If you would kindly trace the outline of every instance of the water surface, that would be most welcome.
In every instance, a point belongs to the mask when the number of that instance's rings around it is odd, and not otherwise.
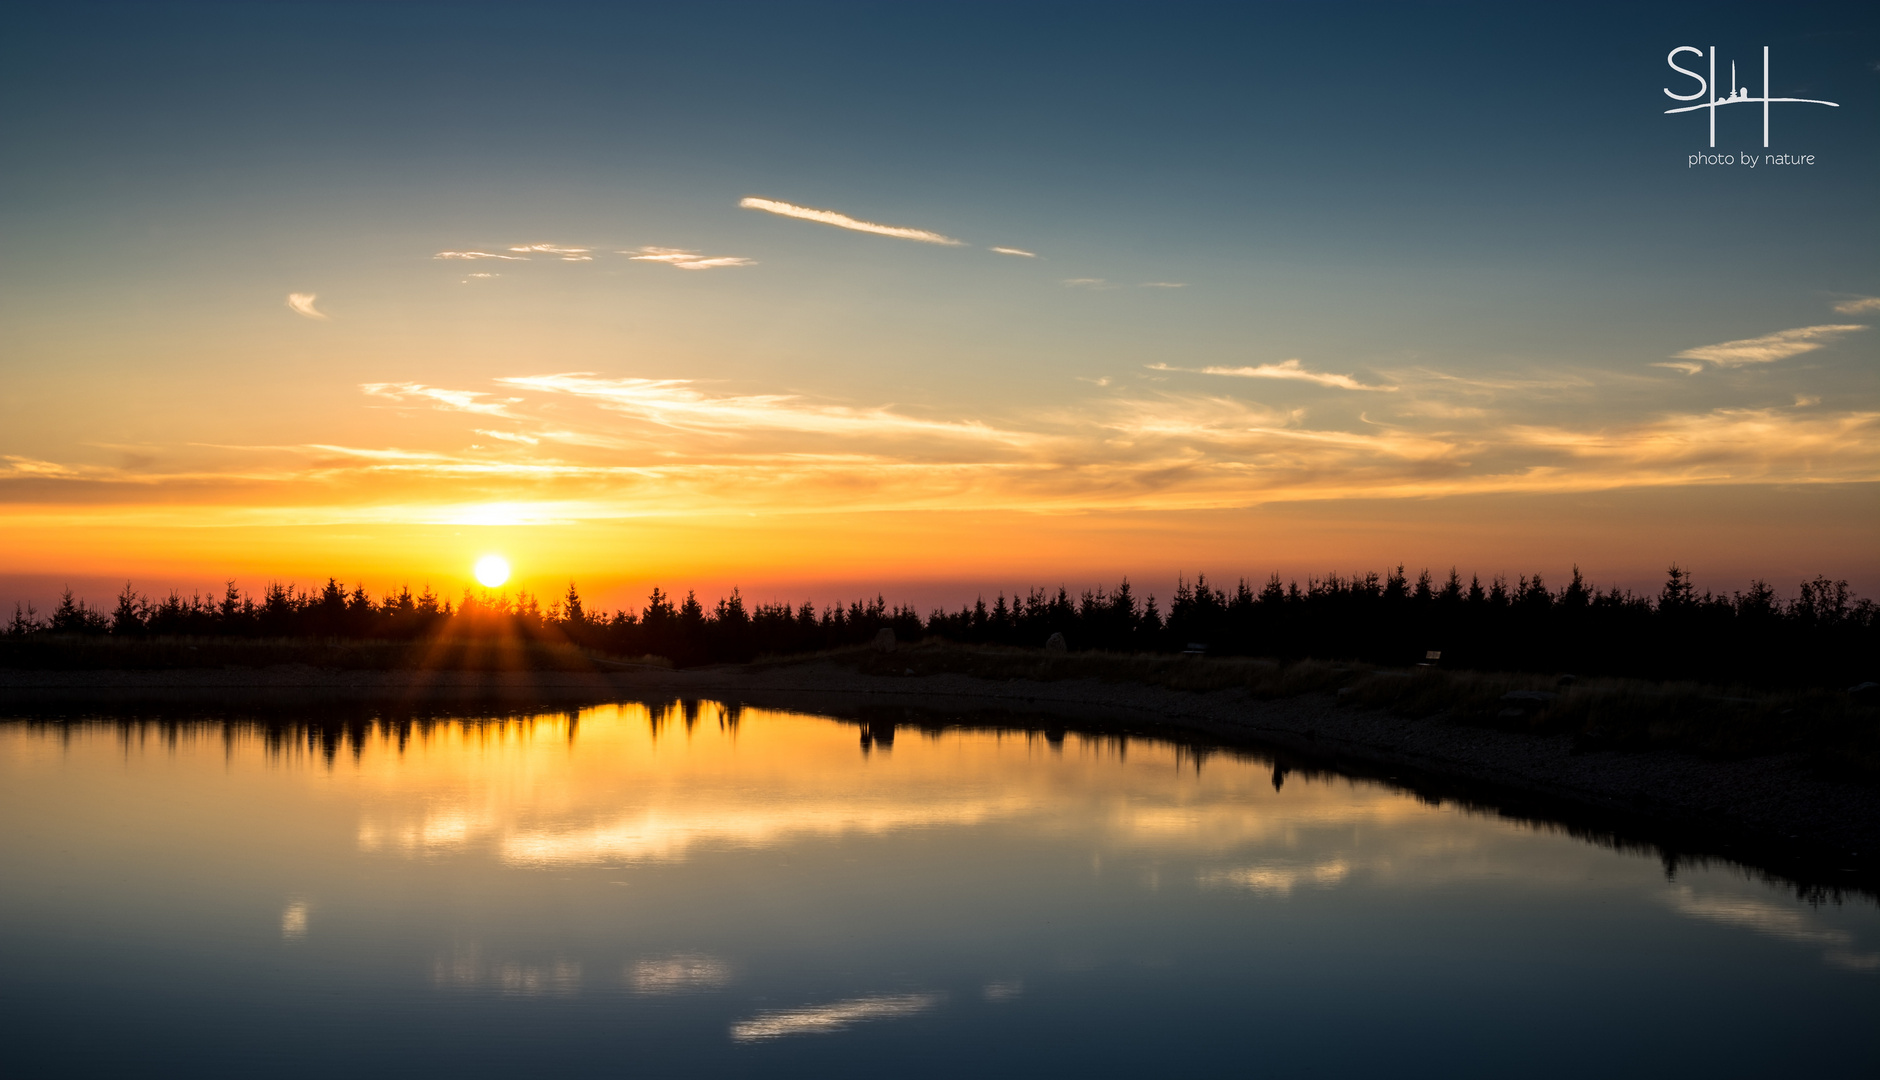
[[[779,1075],[1141,1074],[1178,1068],[1274,1075],[1766,1075],[1809,1068],[1864,1072],[1880,1061],[1880,913],[1869,899],[1812,902],[1730,866],[1680,868],[1489,815],[1426,803],[1385,783],[1277,771],[1270,760],[1151,740],[958,728],[924,731],[698,702],[619,705],[526,717],[320,723],[80,721],[0,724],[0,1032],[10,1075]]]

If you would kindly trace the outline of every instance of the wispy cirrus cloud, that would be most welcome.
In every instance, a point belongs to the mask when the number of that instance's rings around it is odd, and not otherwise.
[[[1679,371],[1687,375],[1695,375],[1705,370],[1705,365],[1701,362],[1692,360],[1672,361],[1654,362],[1651,366]]]
[[[179,521],[544,521],[758,511],[1014,510],[1045,511],[1221,509],[1278,501],[1594,491],[1628,487],[1880,482],[1880,409],[1796,405],[1586,413],[1585,400],[1617,400],[1661,381],[1588,369],[1460,376],[1416,367],[1386,374],[1398,391],[1368,397],[1368,415],[1354,413],[1340,394],[1306,407],[1275,407],[1221,393],[1191,393],[1123,381],[1051,407],[991,404],[975,412],[923,415],[896,406],[718,386],[687,379],[616,378],[581,372],[512,376],[485,389],[396,382],[362,384],[370,399],[463,414],[469,419],[452,441],[353,445],[341,440],[290,446],[166,447],[161,466],[0,458],[0,505],[40,504],[37,514],[77,514],[87,503],[156,522],[170,505]],[[411,438],[408,425],[392,425],[387,437]]]
[[[1277,364],[1232,367],[1226,366],[1209,366],[1198,368],[1175,367],[1162,363],[1146,365],[1151,370],[1190,373],[1239,378],[1262,378],[1304,381],[1320,385],[1351,390],[1393,392],[1397,390],[1396,386],[1364,384],[1351,375],[1316,372],[1305,369],[1300,359],[1292,358]]]
[[[1824,478],[1847,471],[1870,476],[1880,459],[1880,413],[1859,411],[1823,414],[1792,408],[1722,408],[1690,413],[1670,412],[1632,423],[1599,428],[1581,428],[1562,425],[1508,424],[1494,433],[1505,454],[1551,461],[1545,469],[1585,469],[1595,476],[1657,477],[1656,484],[1770,481],[1782,476]]]
[[[549,254],[557,256],[564,261],[578,262],[593,261],[590,249],[582,247],[570,247],[544,243],[513,246],[507,249],[512,252]]]
[[[472,500],[440,498],[469,484],[484,498],[518,502],[553,501],[577,516],[606,517],[707,512],[730,501],[742,508],[895,509],[1207,509],[1283,500],[1593,491],[1623,486],[1880,480],[1880,415],[1770,409],[1671,414],[1598,429],[1490,422],[1462,430],[1316,426],[1301,412],[1268,409],[1229,399],[1173,395],[1110,399],[1072,414],[1033,415],[1025,425],[974,424],[986,438],[916,442],[876,439],[897,422],[868,423],[874,410],[850,409],[854,422],[831,429],[828,414],[783,400],[762,424],[752,424],[756,395],[704,395],[679,423],[647,421],[661,429],[642,438],[603,423],[551,443],[451,453],[312,445],[309,468],[326,483],[419,484],[428,499],[458,506]],[[640,419],[638,404],[623,414]]]
[[[1662,362],[1654,365],[1695,374],[1706,363],[1722,367],[1730,367],[1773,362],[1815,350],[1846,334],[1867,329],[1865,325],[1821,325],[1790,329],[1755,338],[1738,340],[1684,350],[1674,355],[1674,362]]]
[[[1028,258],[1034,258],[1038,257],[1036,253],[1029,251],[1010,247],[998,246],[993,246],[989,250],[1004,255]]]
[[[1079,277],[1075,278],[1062,279],[1061,283],[1064,287],[1103,291],[1123,287],[1102,278],[1090,277]],[[1185,282],[1140,282],[1136,288],[1177,289],[1188,287]]]
[[[936,232],[907,226],[884,225],[857,219],[837,211],[805,207],[781,201],[752,196],[740,199],[740,207],[865,233],[947,246],[961,246],[964,242]]]
[[[323,321],[330,321],[330,317],[315,308],[316,294],[308,293],[290,293],[286,299],[286,306],[296,313],[306,318]]]
[[[476,434],[508,442],[532,446],[539,445],[542,440],[538,437],[517,433],[486,429],[476,429]]]
[[[392,383],[364,383],[359,388],[368,395],[402,403],[414,399],[428,403],[433,407],[456,411],[496,415],[507,415],[507,407],[520,399],[485,401],[491,394],[479,391],[452,390],[413,382]]]
[[[87,475],[85,470],[59,463],[17,455],[0,455],[0,477],[23,478],[79,479]]]
[[[508,261],[529,261],[526,256],[495,253],[479,251],[442,251],[435,254],[432,258],[442,260],[464,260],[469,261],[490,259]]]
[[[606,409],[663,427],[727,436],[751,430],[778,430],[851,437],[866,435],[929,435],[995,441],[1008,436],[984,423],[925,420],[900,413],[887,406],[867,408],[815,403],[795,394],[713,394],[686,379],[603,378],[588,371],[497,379],[499,383],[517,390],[565,394],[587,399]]]
[[[1875,311],[1880,311],[1880,297],[1862,297],[1836,303],[1833,308],[1837,313],[1849,315]]]
[[[727,256],[703,256],[696,252],[680,249],[648,246],[632,251],[622,251],[616,253],[628,255],[632,261],[662,263],[683,270],[703,270],[756,265],[756,260],[747,257]]]

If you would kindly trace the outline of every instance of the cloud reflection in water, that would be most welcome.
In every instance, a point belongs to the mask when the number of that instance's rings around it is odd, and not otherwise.
[[[1302,884],[1323,888],[1336,885],[1348,878],[1352,868],[1345,860],[1337,859],[1310,866],[1256,865],[1241,868],[1207,871],[1198,875],[1198,882],[1205,887],[1231,887],[1244,889],[1263,894],[1285,896]]]
[[[940,994],[877,995],[794,1010],[761,1012],[754,1018],[734,1023],[729,1031],[736,1042],[752,1042],[792,1035],[837,1033],[859,1022],[912,1016],[931,1009],[941,1001]]]
[[[675,717],[713,714],[712,706],[628,703],[521,722],[440,725],[400,748],[384,735],[369,738],[354,757],[358,780],[368,792],[355,834],[358,851],[409,859],[486,858],[509,867],[561,873],[601,867],[661,881],[654,868],[730,852],[879,839],[923,831],[1088,847],[1093,875],[1128,871],[1149,885],[1242,894],[1250,902],[1284,900],[1364,882],[1370,889],[1397,892],[1515,879],[1534,889],[1573,889],[1588,871],[1574,842],[1481,825],[1388,788],[1335,779],[1272,789],[1264,770],[1223,759],[1190,775],[1176,747],[1075,735],[1054,750],[1023,735],[959,731],[922,733],[891,757],[861,755],[853,728],[810,716],[747,707],[736,725],[679,725]],[[1665,890],[1654,881],[1642,896],[1691,918],[1771,936],[1818,951],[1825,963],[1845,970],[1880,971],[1880,955],[1850,933],[1781,900]],[[728,968],[674,941],[675,952],[605,961],[627,991],[647,995],[699,992],[730,985]],[[551,968],[484,966],[453,984],[508,985],[517,993],[557,983]]]
[[[705,809],[660,808],[611,824],[585,828],[533,830],[505,838],[501,846],[503,860],[513,865],[537,867],[622,861],[678,861],[695,845],[769,847],[810,836],[832,836],[850,833],[879,834],[930,826],[968,826],[1015,815],[1031,807],[1028,799],[1016,798],[888,805],[866,800],[801,803],[787,807],[743,806],[731,805]]]
[[[724,961],[711,956],[682,954],[662,958],[641,960],[629,966],[625,978],[637,994],[664,995],[699,992],[720,989],[731,982],[730,966]]]
[[[1665,899],[1676,913],[1799,943],[1824,946],[1823,960],[1832,966],[1859,971],[1880,971],[1880,952],[1859,953],[1852,950],[1853,938],[1847,931],[1820,927],[1803,912],[1763,900],[1741,897],[1700,895],[1688,886],[1681,885],[1670,891]]]
[[[539,996],[570,997],[580,993],[583,983],[583,968],[581,962],[559,956],[543,962],[512,960],[485,962],[478,944],[457,947],[449,957],[438,957],[433,966],[433,983],[440,987],[495,990],[505,995],[534,997]]]

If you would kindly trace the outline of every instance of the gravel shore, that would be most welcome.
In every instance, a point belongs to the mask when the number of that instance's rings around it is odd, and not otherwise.
[[[625,666],[614,672],[337,671],[301,667],[135,671],[0,671],[0,708],[10,717],[238,710],[274,712],[351,705],[445,709],[556,707],[625,699],[705,698],[848,717],[904,717],[907,724],[956,722],[1101,731],[1217,742],[1265,754],[1284,767],[1378,778],[1430,798],[1572,831],[1603,842],[1656,849],[1671,870],[1678,862],[1722,857],[1813,889],[1880,894],[1880,788],[1821,775],[1800,754],[1722,761],[1673,752],[1577,752],[1572,738],[1486,729],[1344,706],[1327,694],[1261,701],[1236,688],[1203,693],[1085,679],[995,680],[952,674],[883,677],[827,661],[680,670]]]

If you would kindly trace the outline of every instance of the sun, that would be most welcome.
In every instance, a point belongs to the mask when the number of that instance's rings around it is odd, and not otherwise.
[[[510,574],[510,566],[505,559],[497,555],[485,555],[474,566],[474,576],[486,588],[495,588],[505,584]]]

